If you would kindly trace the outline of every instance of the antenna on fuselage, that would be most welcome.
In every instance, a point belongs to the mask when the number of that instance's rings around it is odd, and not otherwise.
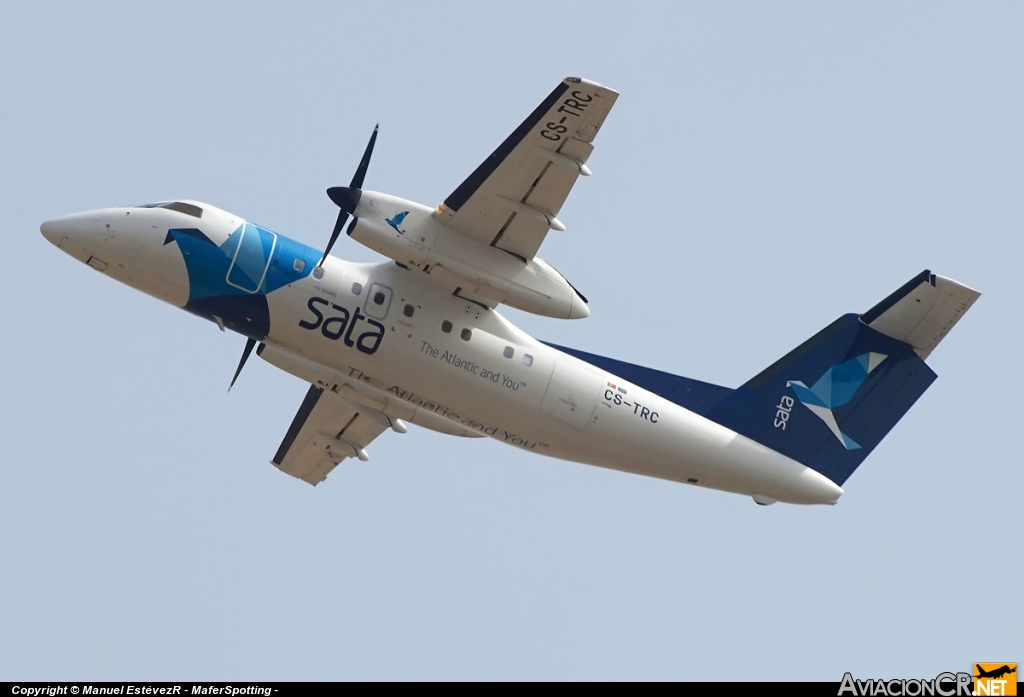
[[[376,124],[374,129],[355,173],[348,187],[332,187],[327,190],[327,194],[340,209],[330,240],[320,261],[317,266],[321,267],[329,254],[346,222],[349,215],[353,214],[361,198],[361,191],[377,136],[379,124]]]

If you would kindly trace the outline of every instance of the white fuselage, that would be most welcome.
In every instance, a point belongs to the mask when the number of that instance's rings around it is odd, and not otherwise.
[[[753,496],[760,502],[835,503],[843,490],[820,474],[791,459],[618,377],[535,340],[490,308],[456,296],[428,274],[393,263],[357,264],[329,256],[318,273],[311,272],[321,252],[283,237],[265,238],[275,269],[304,267],[295,279],[264,294],[269,317],[263,329],[245,306],[225,317],[195,299],[199,268],[187,267],[188,241],[169,232],[196,228],[218,246],[246,221],[202,203],[203,208],[202,219],[164,208],[115,208],[58,218],[41,226],[45,237],[72,256],[137,289],[262,341],[261,357],[303,379],[403,415],[415,424],[460,435],[483,435],[528,451],[564,459]],[[223,270],[209,282],[223,282]]]

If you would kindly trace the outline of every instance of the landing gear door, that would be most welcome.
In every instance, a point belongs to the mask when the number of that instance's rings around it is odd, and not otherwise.
[[[591,422],[604,383],[600,375],[586,368],[562,359],[557,359],[548,387],[541,405],[542,412],[550,415],[580,431],[584,431]]]

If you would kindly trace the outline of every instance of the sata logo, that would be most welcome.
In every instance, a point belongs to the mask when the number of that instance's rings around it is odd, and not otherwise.
[[[385,222],[399,233],[405,236],[406,232],[399,227],[409,213],[409,211],[403,211],[393,216],[395,217],[385,219]]]
[[[774,427],[778,429],[785,430],[793,408],[795,404],[795,400],[789,396],[784,396],[780,399],[780,403],[776,407],[776,413],[774,423]]]
[[[842,362],[831,367],[810,387],[801,381],[795,380],[787,381],[786,386],[793,390],[800,402],[823,421],[847,450],[859,450],[862,446],[840,429],[833,411],[852,402],[870,374],[887,359],[887,355],[875,352],[868,352]]]
[[[347,309],[320,297],[311,297],[307,304],[308,309],[315,315],[315,321],[301,320],[298,324],[302,329],[313,330],[320,329],[321,335],[335,341],[341,338],[346,346],[353,347],[366,354],[372,355],[377,351],[385,332],[384,326],[378,322],[363,315],[357,307],[353,316]],[[361,332],[352,340],[361,319],[374,330],[370,332],[366,326],[360,328]],[[328,307],[338,314],[324,318]],[[324,306],[324,313],[319,308],[319,304]]]

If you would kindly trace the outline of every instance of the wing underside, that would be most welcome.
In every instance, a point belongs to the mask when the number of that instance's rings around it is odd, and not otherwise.
[[[448,227],[485,244],[496,247],[525,260],[533,258],[550,229],[564,229],[556,217],[578,177],[589,174],[586,163],[593,149],[592,142],[618,96],[615,91],[592,82],[566,77],[527,118],[437,209],[435,217]]]
[[[366,458],[365,447],[390,426],[388,417],[379,412],[363,407],[313,385],[307,393],[277,452],[271,462],[283,472],[314,485],[320,483],[343,460],[349,457]]]

